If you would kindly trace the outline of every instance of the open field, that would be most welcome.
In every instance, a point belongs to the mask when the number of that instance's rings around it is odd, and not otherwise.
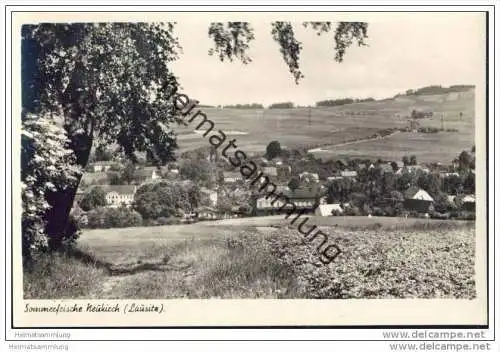
[[[215,128],[224,131],[229,131],[228,138],[236,138],[238,147],[247,152],[263,152],[270,141],[277,140],[283,145],[292,148],[313,148],[321,145],[330,146],[328,153],[317,153],[324,157],[337,157],[339,152],[344,155],[371,155],[371,146],[363,143],[348,145],[338,150],[333,146],[357,139],[368,138],[381,129],[407,127],[408,117],[413,109],[429,110],[436,114],[432,119],[419,119],[420,127],[441,127],[441,114],[444,114],[444,128],[449,129],[458,129],[458,132],[453,132],[434,134],[417,134],[407,140],[405,135],[370,142],[382,144],[382,152],[389,157],[396,156],[399,160],[402,152],[395,150],[414,150],[419,160],[449,162],[463,150],[470,148],[474,142],[474,91],[457,94],[449,94],[430,96],[408,96],[372,102],[359,103],[327,108],[312,108],[309,116],[309,108],[281,109],[228,109],[206,108],[201,109],[215,124]],[[195,119],[191,125],[178,128],[180,152],[209,146],[209,141],[193,131],[197,124]],[[435,154],[425,154],[425,150],[442,150]]]
[[[77,246],[93,260],[85,264],[70,258],[56,258],[36,268],[45,271],[45,277],[35,273],[25,275],[26,296],[41,298],[212,298],[343,298],[364,296],[376,298],[389,297],[452,297],[471,298],[475,296],[473,263],[475,242],[473,223],[422,219],[347,217],[311,218],[329,237],[329,243],[337,243],[343,253],[330,265],[316,267],[313,262],[318,259],[314,244],[304,242],[296,228],[288,228],[281,216],[241,219],[237,225],[231,220],[169,226],[84,231]],[[47,278],[47,272],[63,281],[54,281]]]
[[[461,150],[468,149],[475,143],[473,137],[470,133],[458,132],[421,133],[401,132],[382,139],[370,140],[346,145],[327,147],[321,147],[323,151],[315,153],[318,157],[326,158],[344,156],[375,159],[380,158],[387,160],[401,160],[404,155],[416,155],[419,162],[434,162],[451,163],[452,160],[457,157]]]
[[[363,229],[375,227],[379,227],[385,229],[396,228],[413,228],[424,225],[429,225],[438,227],[444,224],[451,224],[458,225],[464,223],[461,221],[456,221],[432,219],[427,219],[396,217],[379,217],[373,216],[370,218],[366,216],[330,216],[326,217],[318,216],[310,216],[310,223],[319,226],[348,228],[357,227]],[[257,227],[276,226],[287,226],[290,220],[285,219],[285,215],[274,215],[270,216],[265,216],[242,218],[202,222],[192,225],[201,228],[209,227],[226,226],[246,227],[253,226]]]

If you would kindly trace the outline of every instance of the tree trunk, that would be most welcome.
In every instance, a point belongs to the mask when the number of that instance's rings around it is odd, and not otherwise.
[[[55,251],[61,249],[65,239],[72,237],[77,230],[70,222],[70,212],[73,206],[77,190],[83,175],[81,173],[74,184],[69,186],[65,189],[54,192],[49,192],[46,196],[47,200],[51,207],[47,212],[45,216],[46,224],[46,231],[48,238],[48,245],[50,250]],[[88,162],[92,145],[92,137],[79,135],[72,138],[72,143],[71,147],[76,156],[77,164],[81,166],[83,174],[84,170]]]

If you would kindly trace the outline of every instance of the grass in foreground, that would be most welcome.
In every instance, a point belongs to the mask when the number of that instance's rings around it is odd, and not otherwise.
[[[185,298],[475,298],[474,261],[475,240],[473,222],[431,222],[419,221],[406,224],[395,223],[379,224],[369,222],[352,226],[335,226],[323,227],[333,243],[337,243],[344,253],[328,266],[318,266],[314,244],[303,241],[295,228],[250,227],[226,228],[222,226],[204,226],[200,224],[146,228],[100,230],[85,234],[80,239],[80,248],[100,262],[108,263],[105,270],[91,263],[85,264],[64,256],[43,257],[31,272],[24,273],[25,298],[127,298],[150,299]]]
[[[90,264],[83,264],[79,261],[62,254],[55,254],[53,255],[45,254],[36,257],[33,267],[24,271],[23,283],[25,299],[47,299],[78,298],[87,297],[92,291],[96,289],[96,284],[105,281],[106,273],[104,270]]]

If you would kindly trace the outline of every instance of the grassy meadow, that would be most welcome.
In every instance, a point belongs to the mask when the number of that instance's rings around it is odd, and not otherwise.
[[[247,152],[263,152],[270,141],[277,140],[283,145],[289,148],[313,148],[320,146],[323,151],[313,153],[324,158],[332,158],[340,156],[364,156],[377,158],[384,157],[400,160],[403,155],[410,153],[416,154],[418,159],[425,162],[449,162],[465,149],[469,149],[474,143],[475,104],[474,91],[458,94],[453,93],[427,96],[405,96],[378,101],[351,104],[335,107],[313,107],[309,118],[309,108],[281,109],[232,109],[202,108],[209,118],[213,120],[216,128],[225,132],[230,138],[236,138],[238,147]],[[408,133],[397,134],[380,140],[367,140],[363,142],[344,145],[344,143],[357,139],[365,139],[382,129],[407,127],[410,114],[413,109],[431,110],[436,114],[432,118],[418,120],[421,127],[441,127],[441,114],[444,114],[444,129],[457,129],[459,132],[442,132],[434,134]],[[180,152],[207,146],[208,141],[193,131],[197,124],[195,120],[191,125],[177,128]]]
[[[314,244],[304,242],[296,228],[290,228],[280,217],[249,218],[236,225],[230,220],[180,225],[85,231],[78,241],[78,248],[88,255],[86,262],[61,255],[46,259],[33,272],[24,274],[25,298],[83,298],[94,299],[135,298],[140,299],[197,298],[372,298],[424,297],[473,298],[475,294],[474,271],[474,256],[475,240],[473,224],[468,222],[421,219],[347,217],[311,218],[343,252],[337,259],[327,266],[318,265]]]

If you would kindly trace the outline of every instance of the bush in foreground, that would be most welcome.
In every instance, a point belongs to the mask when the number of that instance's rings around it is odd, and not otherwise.
[[[141,226],[143,222],[140,214],[134,210],[123,207],[119,208],[98,208],[89,212],[87,226],[90,228],[117,228],[126,227]]]

